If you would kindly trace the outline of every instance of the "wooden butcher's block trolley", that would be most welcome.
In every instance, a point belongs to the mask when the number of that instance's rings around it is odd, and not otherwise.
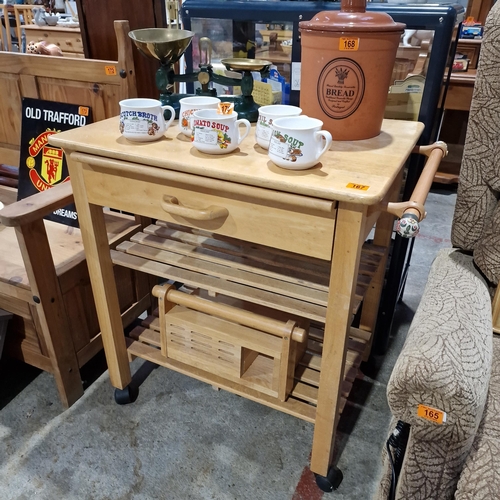
[[[280,169],[269,160],[266,151],[253,142],[253,131],[234,153],[210,156],[197,151],[173,124],[159,142],[134,144],[120,136],[118,117],[52,136],[50,142],[66,150],[86,255],[112,384],[117,402],[132,402],[138,394],[131,384],[129,360],[137,356],[315,424],[310,465],[320,487],[329,492],[340,484],[342,473],[331,463],[336,424],[343,409],[362,359],[367,356],[375,324],[395,215],[411,212],[406,231],[425,215],[422,205],[434,174],[424,174],[437,166],[446,149],[442,144],[416,148],[423,124],[385,119],[381,134],[373,139],[351,142],[334,142],[320,164],[309,170],[295,171]],[[178,285],[156,285],[152,291],[159,303],[157,315],[148,318],[126,338],[123,333],[112,264],[148,273]],[[107,243],[102,207],[118,209],[155,221],[111,252]],[[398,200],[405,162],[413,151],[430,156],[412,202],[388,203]]]

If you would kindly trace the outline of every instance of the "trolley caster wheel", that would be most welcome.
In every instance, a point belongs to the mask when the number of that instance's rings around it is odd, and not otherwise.
[[[340,485],[343,479],[343,475],[340,469],[334,466],[330,467],[330,468],[326,477],[316,474],[316,484],[322,491],[327,492],[331,492],[337,489]]]
[[[114,396],[116,404],[123,405],[129,404],[135,402],[138,396],[139,392],[139,388],[131,385],[127,385],[124,389],[115,389]]]

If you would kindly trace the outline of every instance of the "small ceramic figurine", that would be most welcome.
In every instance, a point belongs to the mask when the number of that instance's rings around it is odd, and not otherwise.
[[[45,9],[41,7],[37,8],[33,8],[34,18],[35,24],[38,26],[44,26],[47,24],[45,20]]]
[[[63,56],[61,49],[57,45],[53,44],[47,44],[45,41],[37,42],[30,41],[26,49],[27,53],[36,54],[56,56]]]

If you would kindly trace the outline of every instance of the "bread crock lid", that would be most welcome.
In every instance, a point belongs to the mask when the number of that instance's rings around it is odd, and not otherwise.
[[[341,11],[323,11],[317,14],[309,21],[301,21],[299,24],[300,31],[350,32],[379,32],[386,31],[393,32],[398,31],[402,32],[407,25],[395,22],[389,14],[381,12],[366,12],[366,0],[341,0]]]

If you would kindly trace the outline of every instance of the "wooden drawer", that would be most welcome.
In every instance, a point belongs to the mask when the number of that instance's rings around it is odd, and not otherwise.
[[[76,31],[75,33],[70,32],[46,31],[42,30],[33,32],[26,30],[26,40],[27,44],[32,41],[36,42],[45,41],[48,43],[52,43],[60,47],[63,53],[77,53],[84,54],[82,39],[80,32]]]
[[[326,260],[331,260],[336,210],[335,202],[279,192],[177,172],[97,157],[80,153],[75,153],[71,156],[84,164],[83,175],[90,203],[105,206],[190,227],[201,229],[235,238]]]
[[[469,111],[470,109],[474,87],[474,82],[471,84],[450,84],[446,98],[445,109],[465,111]]]

